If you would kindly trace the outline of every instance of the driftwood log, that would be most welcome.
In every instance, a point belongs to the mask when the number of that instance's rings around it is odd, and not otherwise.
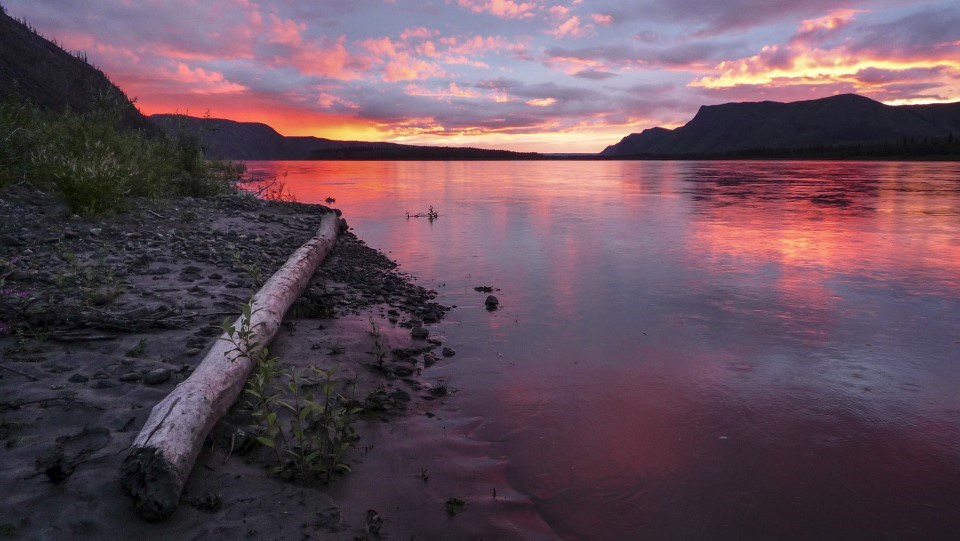
[[[144,519],[161,520],[173,513],[179,502],[180,495],[207,435],[237,399],[254,367],[253,357],[273,339],[287,310],[304,291],[311,277],[333,247],[341,222],[335,213],[330,212],[323,216],[317,235],[292,254],[286,263],[264,285],[253,298],[250,325],[253,335],[248,342],[257,344],[246,354],[240,352],[226,333],[216,342],[189,378],[180,384],[163,400],[154,407],[142,430],[134,441],[121,467],[121,485],[125,492],[134,499],[137,510]],[[234,326],[239,329],[242,323],[239,318]]]

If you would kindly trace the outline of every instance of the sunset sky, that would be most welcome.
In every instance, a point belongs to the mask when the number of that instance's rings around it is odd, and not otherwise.
[[[23,19],[70,50],[83,51],[148,113],[175,112],[268,123],[284,135],[313,135],[321,137],[554,152],[597,152],[625,135],[655,126],[677,127],[692,118],[701,104],[762,100],[791,101],[854,92],[891,104],[960,101],[960,2],[877,0],[336,0],[311,1],[279,0],[2,0],[10,15]]]

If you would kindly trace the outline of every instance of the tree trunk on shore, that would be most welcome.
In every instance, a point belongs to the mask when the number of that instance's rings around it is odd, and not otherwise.
[[[340,222],[336,214],[331,212],[323,216],[317,235],[300,247],[254,296],[250,321],[252,349],[244,355],[225,334],[217,341],[189,378],[180,384],[163,400],[154,407],[144,427],[133,443],[121,469],[121,484],[125,492],[135,500],[136,507],[141,516],[149,520],[161,520],[173,513],[179,502],[180,495],[207,435],[237,399],[254,367],[253,357],[273,339],[287,310],[303,292],[313,274],[334,246]],[[239,329],[242,323],[239,318],[234,326]]]

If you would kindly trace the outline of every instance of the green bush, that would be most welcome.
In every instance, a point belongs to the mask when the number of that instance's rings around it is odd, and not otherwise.
[[[60,113],[43,111],[24,103],[8,102],[0,104],[0,188],[14,182],[27,181],[41,188],[59,192],[74,213],[97,214],[127,210],[134,197],[208,196],[231,190],[242,170],[240,165],[204,160],[199,136],[182,133],[174,138],[123,128],[119,111],[115,106],[103,104],[93,112],[80,114],[68,111]]]

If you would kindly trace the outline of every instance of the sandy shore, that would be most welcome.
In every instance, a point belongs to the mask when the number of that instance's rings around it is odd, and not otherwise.
[[[346,232],[335,249],[292,310],[271,350],[280,358],[282,367],[336,367],[337,392],[365,407],[354,423],[360,437],[345,460],[355,471],[329,484],[312,478],[285,480],[270,472],[270,456],[255,445],[241,445],[250,429],[250,413],[239,404],[215,429],[199,459],[175,515],[159,524],[142,521],[118,485],[120,461],[154,405],[188,375],[220,333],[219,323],[236,315],[258,286],[316,231],[322,209],[313,205],[267,202],[241,195],[140,204],[135,212],[107,219],[83,219],[26,185],[8,189],[0,197],[0,264],[4,276],[0,344],[0,509],[0,539],[232,539],[521,538],[533,530],[549,539],[549,529],[536,523],[529,501],[503,484],[486,499],[467,502],[470,512],[452,513],[446,501],[457,491],[456,474],[444,479],[442,457],[421,457],[423,446],[408,445],[419,438],[443,447],[444,407],[455,398],[444,393],[443,381],[430,376],[431,366],[457,361],[454,351],[435,338],[413,338],[412,327],[431,328],[448,310],[385,257]],[[489,477],[503,479],[502,463],[489,463]],[[382,363],[376,362],[376,341],[388,350]],[[497,531],[490,531],[488,517],[499,514]]]

